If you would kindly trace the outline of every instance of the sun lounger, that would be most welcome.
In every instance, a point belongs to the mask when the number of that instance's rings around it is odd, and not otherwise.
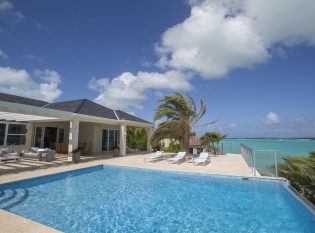
[[[144,158],[144,161],[151,160],[149,161],[153,161],[158,160],[163,158],[163,151],[156,151],[155,153],[148,156]]]
[[[178,153],[175,157],[171,158],[168,159],[169,163],[175,163],[175,161],[178,165],[180,163],[178,162],[184,159],[185,159],[186,152],[178,152]]]
[[[129,153],[136,153],[140,152],[140,149],[126,147],[126,152]]]
[[[205,166],[207,162],[210,162],[210,158],[208,153],[207,152],[203,152],[201,153],[200,153],[199,157],[196,158],[192,160],[192,163],[195,164],[203,163],[204,165]]]

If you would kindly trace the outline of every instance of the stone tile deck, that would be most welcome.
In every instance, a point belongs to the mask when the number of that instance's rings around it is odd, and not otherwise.
[[[185,162],[178,165],[176,164],[170,164],[165,160],[154,162],[144,162],[145,154],[139,154],[137,155],[130,155],[123,157],[109,158],[105,156],[89,156],[81,158],[82,162],[75,164],[68,161],[66,156],[57,156],[56,160],[52,162],[42,162],[30,159],[18,161],[7,162],[0,164],[0,184],[3,183],[35,177],[72,170],[92,166],[103,164],[121,166],[174,171],[215,174],[237,176],[251,176],[251,171],[241,156],[242,155],[232,154],[222,155],[212,158],[210,163],[206,166],[198,165],[194,166],[193,164]],[[13,233],[38,233],[36,232],[46,233],[61,232],[56,230],[14,214],[0,209],[0,232]]]

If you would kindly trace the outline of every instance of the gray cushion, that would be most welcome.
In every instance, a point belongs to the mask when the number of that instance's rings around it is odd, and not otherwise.
[[[39,148],[37,147],[31,147],[30,152],[33,153],[38,153]]]
[[[12,151],[8,148],[1,148],[1,152],[4,154],[8,154]]]

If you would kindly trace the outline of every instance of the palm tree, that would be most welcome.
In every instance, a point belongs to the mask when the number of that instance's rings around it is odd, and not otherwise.
[[[176,92],[174,94],[164,97],[159,101],[163,103],[157,107],[155,115],[154,121],[162,120],[166,120],[159,124],[157,128],[154,132],[150,140],[152,145],[153,144],[157,143],[166,138],[173,139],[179,141],[182,145],[182,149],[185,149],[187,153],[189,150],[189,138],[193,128],[199,120],[203,117],[206,112],[206,106],[203,100],[199,97],[199,102],[200,108],[197,112],[197,107],[195,101],[190,95]],[[215,122],[210,122],[206,125],[214,123]]]
[[[226,135],[228,134],[222,134],[218,132],[216,134],[215,141],[217,145],[218,151],[220,151],[219,148],[219,143],[228,136]],[[223,154],[223,151],[222,152]]]
[[[209,152],[212,149],[213,149],[214,154],[217,154],[219,151],[219,143],[228,135],[226,134],[222,134],[218,132],[207,132],[201,137],[201,141],[202,145],[206,147]],[[212,145],[212,148],[211,147],[210,149],[210,145]]]

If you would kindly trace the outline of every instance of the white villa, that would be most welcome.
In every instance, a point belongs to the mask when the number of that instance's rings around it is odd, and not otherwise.
[[[12,95],[0,93],[0,147],[9,147],[17,150],[28,149],[33,146],[35,147],[55,149],[55,143],[64,143],[68,145],[68,153],[78,148],[79,143],[90,143],[89,154],[95,154],[104,153],[113,151],[114,147],[119,145],[120,151],[120,155],[126,155],[126,133],[127,127],[143,128],[147,129],[148,139],[153,131],[153,124],[130,114],[119,110],[113,110],[86,99],[73,100],[53,103]],[[148,141],[147,145],[149,151],[150,146]]]

